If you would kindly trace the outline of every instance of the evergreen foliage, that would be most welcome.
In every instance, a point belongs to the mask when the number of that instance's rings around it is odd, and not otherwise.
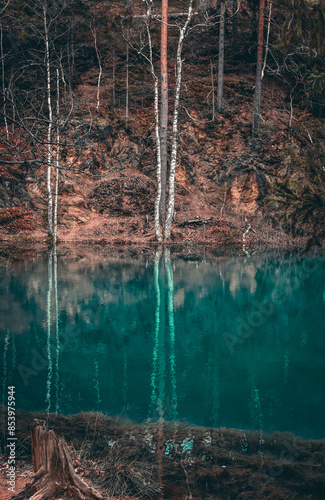
[[[320,176],[314,180],[300,184],[294,183],[287,179],[283,182],[276,182],[274,186],[275,197],[269,200],[271,205],[280,210],[282,219],[290,224],[293,235],[303,232],[307,232],[310,236],[307,246],[307,249],[314,244],[320,245],[320,238],[325,237],[325,193],[324,184],[325,176]]]

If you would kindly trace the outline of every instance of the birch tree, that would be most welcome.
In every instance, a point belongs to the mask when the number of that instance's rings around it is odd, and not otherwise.
[[[256,72],[256,79],[254,97],[253,122],[253,132],[259,129],[260,125],[261,94],[262,84],[262,76],[263,54],[263,48],[264,26],[265,4],[265,0],[260,0],[259,20],[258,43],[257,59]]]
[[[5,60],[3,46],[3,30],[2,21],[0,18],[0,45],[1,67],[2,84],[3,104],[3,114],[6,133],[6,138],[8,142],[9,140],[9,134],[8,123],[6,113],[6,108],[7,92],[5,84]]]
[[[56,115],[57,113],[56,122],[56,154],[55,177],[54,202],[54,222],[53,233],[54,247],[57,241],[57,233],[58,211],[58,205],[59,177],[60,155],[60,80],[59,71],[57,68],[56,72],[57,80],[57,87],[56,94],[57,98],[56,105]]]
[[[169,186],[169,193],[166,219],[163,233],[166,240],[170,240],[172,222],[174,214],[175,194],[175,176],[177,164],[178,134],[179,105],[182,77],[182,66],[183,62],[182,57],[182,51],[185,37],[187,33],[193,14],[193,0],[189,0],[187,15],[185,23],[181,26],[178,27],[179,31],[176,59],[176,80],[174,100],[173,118],[172,127],[171,162],[170,160]]]
[[[153,60],[153,46],[150,27],[152,16],[152,0],[146,0],[146,15],[145,20],[146,32],[148,40],[148,55],[146,55],[142,46],[139,51],[139,52],[149,64],[151,74],[153,79],[154,95],[154,109],[155,131],[156,155],[156,160],[157,164],[156,168],[157,184],[154,215],[155,235],[158,241],[162,241],[162,231],[160,223],[160,212],[161,190],[161,159],[159,117],[159,84]]]
[[[147,10],[146,17],[146,29],[148,41],[148,56],[142,49],[139,51],[149,63],[154,85],[154,109],[155,131],[156,154],[157,164],[157,188],[155,204],[155,213],[154,217],[155,227],[155,235],[158,241],[166,240],[170,240],[172,222],[174,214],[175,194],[175,176],[177,164],[178,135],[179,127],[179,107],[182,77],[182,51],[185,38],[188,32],[189,26],[193,16],[193,0],[189,0],[184,23],[174,25],[178,30],[179,34],[178,37],[175,67],[176,80],[174,92],[171,142],[170,167],[167,184],[168,184],[168,201],[164,215],[165,217],[160,218],[161,210],[161,203],[162,197],[166,195],[167,200],[166,186],[162,185],[162,122],[165,126],[166,122],[159,118],[163,112],[165,121],[168,108],[162,109],[162,101],[159,108],[159,80],[155,68],[153,57],[153,46],[151,34],[150,25],[153,16],[152,11],[153,2],[149,0],[145,0]],[[166,91],[168,96],[167,71],[166,61],[161,62],[162,76],[161,81],[163,81],[164,87],[162,91],[165,105],[166,107]],[[167,27],[168,15],[164,22],[160,21]],[[161,39],[165,40],[162,34]],[[167,46],[165,49],[167,54]]]
[[[45,47],[46,73],[47,98],[48,110],[48,118],[47,141],[46,150],[47,148],[47,182],[48,204],[48,233],[51,238],[53,238],[53,202],[52,193],[51,178],[52,162],[51,139],[52,128],[53,122],[53,118],[51,96],[51,72],[50,61],[49,38],[49,33],[47,17],[47,1],[44,1],[43,6],[44,37]]]
[[[223,111],[224,107],[223,93],[224,77],[224,55],[225,33],[225,20],[226,4],[225,0],[221,0],[220,15],[219,40],[218,68],[218,74],[217,97],[217,110],[220,114]]]
[[[5,98],[3,111],[5,131],[0,138],[1,153],[0,164],[30,165],[37,179],[36,167],[44,167],[46,172],[45,182],[46,194],[46,213],[48,241],[55,244],[57,233],[59,172],[63,169],[60,151],[64,151],[65,157],[69,156],[69,160],[63,167],[67,169],[72,168],[82,154],[79,144],[87,134],[78,134],[75,139],[73,135],[78,123],[82,121],[78,99],[72,92],[73,82],[69,76],[72,71],[71,61],[75,55],[70,54],[71,46],[68,42],[71,37],[70,32],[74,26],[84,29],[88,25],[78,18],[71,19],[72,2],[68,7],[65,1],[60,1],[53,6],[46,0],[36,1],[30,10],[21,12],[17,1],[12,1],[4,18],[0,9],[0,53],[2,61],[0,72],[1,83],[0,92]],[[74,44],[74,53],[82,52],[82,33],[78,33],[78,45]],[[75,119],[72,124],[72,114]]]

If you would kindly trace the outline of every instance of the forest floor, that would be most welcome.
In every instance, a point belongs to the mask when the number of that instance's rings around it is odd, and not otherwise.
[[[287,433],[256,431],[191,426],[185,422],[179,423],[149,421],[141,425],[119,417],[111,418],[100,413],[86,413],[70,416],[22,413],[17,415],[17,444],[16,493],[24,487],[33,475],[30,454],[30,426],[34,418],[44,418],[48,426],[67,441],[77,474],[103,494],[104,498],[118,498],[132,500],[137,498],[172,499],[248,500],[260,498],[269,500],[306,499],[323,500],[325,488],[325,441],[306,439]],[[6,486],[8,467],[6,456],[1,456],[0,461],[0,494],[2,500],[8,500],[13,496]],[[70,497],[64,495],[57,498],[66,500]]]

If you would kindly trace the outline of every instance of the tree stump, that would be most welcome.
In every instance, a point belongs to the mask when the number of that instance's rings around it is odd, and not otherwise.
[[[31,483],[23,490],[12,498],[12,500],[51,500],[59,494],[63,495],[68,494],[75,499],[90,500],[99,500],[103,498],[102,496],[78,477],[74,469],[68,448],[66,443],[62,438],[58,438],[52,430],[48,430],[44,421],[35,420],[31,427],[32,453],[32,461],[35,474]]]

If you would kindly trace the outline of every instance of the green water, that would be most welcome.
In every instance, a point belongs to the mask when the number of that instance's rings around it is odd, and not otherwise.
[[[325,404],[325,326],[325,258],[270,257],[188,258],[170,254],[112,258],[109,254],[88,258],[81,253],[79,257],[49,255],[47,259],[37,259],[1,267],[0,328],[0,367],[2,375],[1,397],[5,404],[7,385],[16,385],[16,408],[31,411],[41,410],[68,414],[83,411],[102,411],[111,415],[121,414],[140,422],[150,419],[182,420],[206,426],[288,431],[307,437],[324,438]]]

